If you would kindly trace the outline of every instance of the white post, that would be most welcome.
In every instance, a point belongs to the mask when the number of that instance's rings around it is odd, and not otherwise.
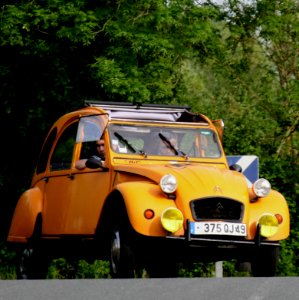
[[[222,278],[223,276],[223,261],[217,261],[215,264],[215,268],[216,278]]]

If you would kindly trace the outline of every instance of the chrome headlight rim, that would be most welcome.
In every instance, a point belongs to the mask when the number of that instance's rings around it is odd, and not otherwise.
[[[171,174],[167,174],[163,176],[160,181],[160,187],[163,192],[167,194],[174,194],[177,189],[178,183],[177,185],[177,180],[175,176]]]
[[[252,188],[252,189],[254,193],[257,197],[262,198],[268,196],[271,190],[271,185],[269,181],[267,179],[263,178],[260,178],[254,182]]]

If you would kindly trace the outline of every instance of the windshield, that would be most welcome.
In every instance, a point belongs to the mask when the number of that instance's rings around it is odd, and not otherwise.
[[[116,124],[111,124],[108,128],[110,139],[111,147],[115,153],[140,154],[144,156],[154,155],[165,156],[177,156],[195,158],[205,157],[206,158],[217,158],[221,156],[221,152],[217,136],[213,130],[202,128],[193,128],[153,126]]]

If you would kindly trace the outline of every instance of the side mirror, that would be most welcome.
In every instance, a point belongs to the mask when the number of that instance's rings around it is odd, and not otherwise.
[[[234,164],[228,167],[230,168],[228,169],[242,173],[242,167],[241,166],[237,164]]]
[[[93,156],[87,160],[85,164],[87,168],[94,169],[100,168],[105,169],[105,166],[104,168],[103,163],[100,157],[93,155],[95,156]]]
[[[218,119],[220,120],[212,120],[212,122],[216,129],[218,133],[220,139],[223,144],[224,125],[224,123],[222,119]]]

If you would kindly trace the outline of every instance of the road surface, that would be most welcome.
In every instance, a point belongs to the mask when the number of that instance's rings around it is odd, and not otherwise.
[[[11,280],[0,280],[0,300],[70,300],[90,300],[95,299],[106,300],[173,300],[204,299],[215,300],[213,299],[230,300],[236,299],[241,300],[294,300],[299,299],[299,279],[296,277],[278,277],[274,278],[199,278],[151,279],[129,279],[125,280],[121,279],[103,279],[59,280],[27,280],[23,281]]]

